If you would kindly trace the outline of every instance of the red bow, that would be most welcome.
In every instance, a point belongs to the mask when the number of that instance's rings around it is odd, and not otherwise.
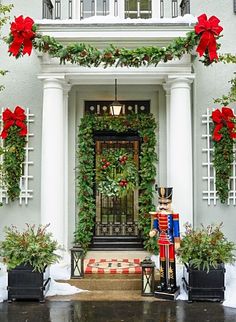
[[[221,128],[225,126],[228,128],[230,136],[232,139],[236,138],[236,132],[234,132],[235,127],[235,123],[231,121],[236,118],[231,108],[226,107],[222,107],[222,112],[218,109],[212,112],[212,120],[214,121],[215,125],[215,127],[213,133],[213,140],[216,141],[220,141],[222,137],[222,135],[220,132]]]
[[[223,29],[222,27],[218,25],[220,21],[217,17],[213,16],[208,19],[210,20],[207,20],[207,18],[206,14],[202,14],[202,15],[198,17],[198,23],[195,27],[195,30],[196,34],[200,34],[201,36],[199,44],[196,50],[199,53],[200,57],[205,53],[208,48],[208,52],[210,61],[215,60],[213,59],[218,59],[216,37],[220,34]]]
[[[24,56],[27,52],[27,54],[30,55],[32,50],[32,41],[35,36],[35,33],[32,29],[34,22],[30,17],[26,17],[25,20],[22,15],[18,17],[16,17],[14,22],[11,23],[11,34],[13,38],[13,40],[9,48],[9,52],[13,54],[13,56],[17,56],[21,51],[22,46],[23,48],[22,53]]]
[[[4,126],[2,131],[1,133],[1,137],[2,139],[6,139],[8,135],[8,130],[11,126],[15,125],[21,129],[19,133],[20,136],[26,136],[27,132],[27,127],[25,123],[26,116],[24,111],[25,110],[18,106],[17,106],[14,111],[15,112],[11,112],[8,108],[3,112],[2,118]]]

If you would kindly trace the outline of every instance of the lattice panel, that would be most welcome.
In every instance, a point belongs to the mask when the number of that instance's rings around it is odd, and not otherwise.
[[[211,115],[212,111],[208,108],[206,114],[202,115],[202,123],[205,129],[205,134],[201,135],[205,143],[205,147],[202,149],[204,162],[202,164],[204,173],[203,178],[206,188],[203,192],[203,199],[207,201],[208,205],[216,205],[219,200],[216,190],[215,185],[215,171],[213,165],[213,143],[211,139],[211,122],[212,124]],[[228,201],[228,205],[236,205],[236,164],[235,159],[232,165],[232,175],[229,182],[230,188]],[[235,154],[236,148],[234,144],[234,152]]]
[[[31,140],[31,139],[34,135],[31,131],[31,125],[34,121],[34,114],[31,114],[29,108],[25,109],[28,132],[27,137],[27,143],[25,147],[25,160],[23,164],[23,169],[22,173],[23,173],[20,179],[20,186],[21,192],[19,198],[19,203],[20,205],[25,204],[27,205],[29,200],[33,198],[33,191],[30,187],[30,181],[34,178],[31,174],[31,168],[33,164],[33,160],[32,162],[31,157],[32,152],[34,149],[30,146]],[[0,188],[0,202],[8,204],[9,201],[8,198],[6,189],[3,187],[4,188]],[[0,132],[2,129],[2,118],[1,116],[0,123]],[[4,156],[0,155],[0,165],[3,161],[3,157]],[[0,142],[0,146],[3,147],[3,141],[1,138]],[[3,113],[4,109],[2,109],[1,114]]]

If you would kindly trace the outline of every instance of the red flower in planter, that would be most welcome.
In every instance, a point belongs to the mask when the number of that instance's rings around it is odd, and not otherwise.
[[[32,50],[32,41],[35,37],[35,33],[32,28],[33,28],[34,22],[30,17],[26,17],[25,20],[22,15],[18,17],[16,17],[14,22],[11,23],[11,34],[13,38],[12,42],[9,48],[9,52],[13,54],[13,56],[17,56],[21,53],[21,49],[23,55],[27,54],[30,55]]]
[[[222,137],[222,135],[220,132],[221,128],[225,126],[228,128],[230,136],[232,139],[236,138],[236,132],[234,131],[235,127],[235,122],[234,124],[233,119],[235,119],[235,116],[231,108],[226,107],[222,107],[222,111],[221,111],[218,109],[212,112],[212,120],[214,121],[215,125],[215,127],[213,133],[213,140],[216,141],[220,141]]]
[[[3,129],[1,133],[1,137],[2,139],[6,139],[8,135],[8,130],[10,127],[15,125],[21,129],[19,133],[20,136],[26,136],[27,132],[27,127],[25,123],[26,116],[25,113],[24,109],[23,109],[19,106],[17,106],[14,111],[15,112],[11,112],[8,108],[4,111],[2,116],[3,124]]]
[[[214,59],[218,59],[217,50],[217,46],[216,39],[219,35],[223,29],[219,24],[220,20],[217,17],[213,16],[208,19],[207,18],[206,14],[202,14],[202,15],[198,17],[198,23],[195,27],[195,33],[201,36],[199,44],[196,50],[199,53],[200,57],[208,50],[208,53],[210,61],[213,61]]]

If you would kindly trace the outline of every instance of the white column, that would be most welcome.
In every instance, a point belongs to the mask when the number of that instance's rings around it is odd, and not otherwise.
[[[63,91],[63,79],[61,80],[57,78],[48,78],[44,80],[43,107],[42,130],[42,145],[41,168],[41,222],[43,225],[50,223],[49,229],[60,245],[64,247],[65,243],[65,160],[65,139],[66,135],[65,116],[65,111]]]
[[[183,230],[183,224],[188,221],[192,223],[193,221],[193,175],[192,152],[192,129],[191,122],[192,124],[191,113],[191,85],[193,76],[188,78],[171,76],[169,78],[168,85],[170,85],[170,95],[169,122],[168,134],[169,146],[167,146],[168,172],[168,184],[173,187],[173,210],[180,214],[180,229]]]

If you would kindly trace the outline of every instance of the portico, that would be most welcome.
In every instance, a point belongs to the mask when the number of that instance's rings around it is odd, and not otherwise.
[[[54,236],[64,248],[68,250],[68,203],[72,201],[68,193],[68,143],[68,127],[73,126],[68,121],[68,108],[74,108],[68,105],[68,94],[72,86],[87,84],[93,85],[98,83],[104,87],[113,82],[114,74],[110,71],[100,71],[93,70],[82,76],[69,73],[52,73],[42,74],[38,77],[42,80],[44,89],[43,110],[41,176],[41,224],[50,223],[50,228]],[[193,215],[192,194],[192,142],[191,119],[191,83],[194,77],[191,73],[171,74],[166,66],[167,75],[158,73],[158,68],[153,69],[126,71],[116,70],[116,77],[121,85],[144,86],[156,86],[158,92],[161,87],[165,88],[167,96],[164,110],[166,111],[166,125],[159,128],[166,128],[166,141],[158,144],[157,151],[160,156],[163,145],[167,145],[165,157],[161,156],[160,160],[167,160],[166,172],[167,176],[160,175],[161,169],[166,169],[164,164],[159,165],[157,184],[172,186],[174,190],[173,201],[176,211],[180,212],[181,224],[187,221],[192,222]],[[70,93],[76,101],[75,91]],[[134,93],[130,92],[130,98],[134,97]],[[97,97],[92,92],[91,99]],[[77,217],[75,213],[69,216]]]

